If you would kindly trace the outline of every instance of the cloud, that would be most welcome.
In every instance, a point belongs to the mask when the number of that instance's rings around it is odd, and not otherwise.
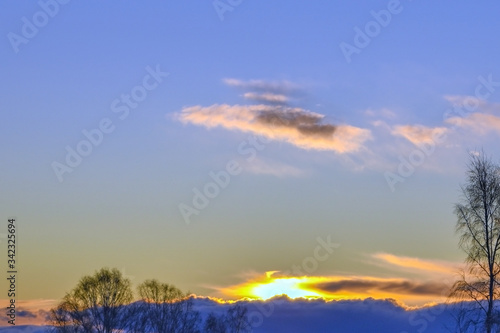
[[[259,102],[265,102],[275,104],[285,104],[290,100],[287,96],[282,94],[264,93],[247,92],[243,95],[245,99],[252,100]]]
[[[308,286],[323,293],[333,293],[331,294],[345,293],[361,295],[377,295],[381,294],[386,295],[401,295],[424,296],[434,296],[439,297],[447,287],[444,283],[438,282],[420,282],[397,279],[392,279],[356,278],[350,278],[336,281],[323,282],[311,285]]]
[[[277,81],[255,80],[250,80],[246,81],[232,78],[226,78],[222,81],[227,85],[239,88],[243,90],[250,91],[269,93],[283,95],[293,95],[298,94],[300,90],[299,86],[295,84],[288,81]]]
[[[294,128],[300,133],[306,135],[315,135],[328,137],[333,135],[337,127],[330,124],[321,124],[323,116],[318,114],[296,108],[297,109],[286,109],[276,108],[276,109],[258,113],[256,119],[258,122],[275,127]]]
[[[402,256],[398,256],[386,253],[376,253],[371,255],[371,257],[382,263],[392,267],[393,268],[397,268],[413,272],[418,272],[426,274],[430,277],[439,274],[445,275],[449,277],[456,273],[461,268],[461,264],[453,262],[449,262],[441,260],[433,260]]]
[[[20,317],[31,318],[36,318],[37,316],[37,315],[29,311],[25,310],[20,310],[16,312],[16,315]]]
[[[16,305],[17,315],[20,323],[28,325],[40,325],[46,323],[48,319],[49,314],[49,310],[57,305],[58,301],[56,300],[42,299],[37,300],[17,300]],[[0,307],[5,308],[9,305],[9,300],[8,299],[4,300],[0,300]],[[8,320],[5,313],[0,314],[0,319],[6,322]]]
[[[424,144],[434,144],[436,141],[436,137],[440,137],[447,133],[448,129],[444,127],[437,127],[433,128],[420,125],[398,125],[393,128],[391,133],[397,136],[401,136],[405,138],[412,143],[417,146]]]
[[[16,326],[4,327],[0,327],[0,332],[17,333],[15,332],[24,333],[45,333],[49,332],[51,327],[49,326],[40,326],[26,325],[22,325],[16,324]]]
[[[471,130],[476,134],[485,135],[491,132],[495,132],[500,135],[500,117],[491,114],[483,113],[473,113],[465,117],[452,117],[447,119],[446,122],[452,125],[469,130]]]
[[[364,142],[372,138],[369,130],[347,125],[336,125],[323,123],[324,116],[304,109],[273,105],[225,105],[215,104],[207,107],[197,106],[183,108],[177,116],[180,121],[209,128],[220,127],[230,130],[235,130],[259,135],[272,140],[284,141],[303,149],[322,150],[329,150],[341,153],[353,152],[362,148]]]
[[[297,98],[303,95],[301,88],[297,85],[288,81],[277,81],[255,80],[250,80],[246,81],[232,78],[227,78],[222,81],[227,85],[232,86],[244,91],[243,97],[248,100],[268,104],[274,105],[278,104],[285,105],[289,103],[293,97]]]
[[[500,104],[496,103],[489,103],[485,100],[473,96],[455,95],[449,95],[444,97],[455,108],[447,113],[445,123],[460,128],[473,131],[475,135],[485,135],[491,132],[495,132],[500,133]]]

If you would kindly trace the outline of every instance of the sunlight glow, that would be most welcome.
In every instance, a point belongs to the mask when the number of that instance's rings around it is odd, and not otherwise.
[[[280,276],[278,271],[268,271],[264,276],[260,276],[245,283],[224,290],[223,293],[239,297],[254,299],[266,300],[276,296],[285,295],[291,299],[298,298],[323,298],[336,299],[341,298],[336,295],[328,295],[315,288],[315,284],[325,281],[324,277],[307,277],[309,276],[296,277]]]
[[[302,297],[306,298],[309,297],[320,297],[321,295],[314,291],[303,288],[302,283],[309,282],[309,278],[305,277],[299,278],[282,278],[272,279],[272,281],[265,283],[256,284],[251,290],[253,295],[265,300],[271,298],[275,296],[284,294],[291,298],[295,298]]]

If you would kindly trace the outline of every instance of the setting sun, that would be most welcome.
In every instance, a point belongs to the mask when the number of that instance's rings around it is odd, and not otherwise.
[[[265,300],[273,297],[277,295],[282,295],[284,294],[291,298],[295,298],[302,297],[306,298],[311,297],[320,297],[321,295],[314,291],[304,288],[303,285],[304,282],[311,282],[309,277],[302,277],[300,278],[278,278],[266,283],[257,283],[251,290],[254,296]]]
[[[325,278],[317,277],[306,277],[308,276],[297,277],[275,276],[280,273],[277,271],[269,271],[263,276],[259,277],[229,288],[224,288],[222,291],[224,294],[242,298],[246,298],[266,300],[276,296],[286,295],[290,298],[325,298],[326,294],[321,293],[319,290],[315,290],[313,286],[323,280]]]

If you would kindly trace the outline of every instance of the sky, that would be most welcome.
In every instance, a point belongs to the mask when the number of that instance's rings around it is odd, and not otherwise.
[[[0,238],[4,269],[7,261],[7,219],[16,217],[17,257],[17,300],[44,310],[62,298],[83,277],[103,267],[116,267],[136,285],[152,277],[204,297],[232,300],[243,298],[268,299],[276,295],[337,300],[392,298],[404,307],[422,305],[442,300],[446,286],[453,282],[464,258],[455,235],[454,203],[458,203],[469,153],[482,150],[498,162],[498,139],[500,132],[500,75],[497,2],[365,1],[196,1],[136,3],[56,0],[25,2],[7,0],[0,14],[0,91],[0,137],[1,147]],[[6,281],[1,282],[1,298],[8,302]]]

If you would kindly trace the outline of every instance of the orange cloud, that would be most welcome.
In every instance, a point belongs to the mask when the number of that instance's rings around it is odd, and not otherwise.
[[[222,105],[216,104],[208,107],[194,106],[185,108],[177,115],[180,122],[203,126],[207,128],[221,127],[230,130],[235,130],[255,134],[272,140],[285,141],[303,149],[322,150],[329,150],[341,153],[353,152],[361,149],[365,141],[371,138],[371,134],[369,130],[347,125],[335,125],[322,123],[324,116],[304,109],[280,106],[264,105]]]
[[[433,128],[420,125],[399,125],[395,126],[391,133],[394,135],[401,136],[403,137],[415,145],[418,146],[424,143],[431,144],[436,142],[435,138],[441,136],[447,132],[447,128],[443,127],[437,127]]]
[[[485,135],[491,132],[495,132],[500,134],[500,117],[491,114],[481,113],[473,113],[466,117],[452,117],[445,120],[450,124],[459,127],[465,128],[473,131],[477,134]]]
[[[418,258],[403,256],[398,256],[386,253],[377,253],[372,255],[372,257],[390,266],[403,269],[412,272],[418,272],[429,276],[443,275],[451,277],[458,272],[461,267],[461,264],[446,261],[422,259]]]

